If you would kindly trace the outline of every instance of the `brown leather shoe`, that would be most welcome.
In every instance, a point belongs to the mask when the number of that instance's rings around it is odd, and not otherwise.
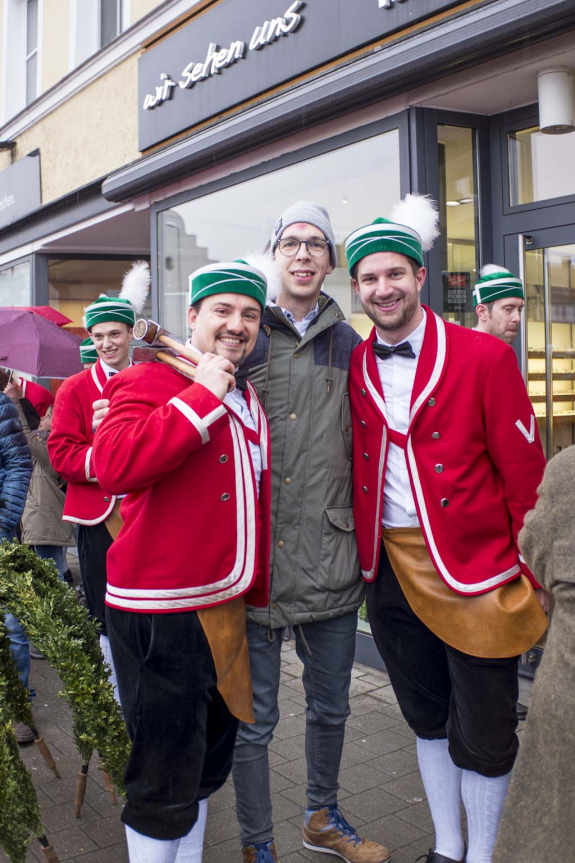
[[[249,845],[242,848],[242,863],[278,863],[278,860],[275,847],[275,843],[272,841],[262,846]]]
[[[345,819],[336,805],[312,812],[307,822],[303,828],[303,844],[305,848],[319,852],[332,854],[349,863],[386,863],[392,858],[389,850],[383,846],[369,840],[360,838],[356,831]]]
[[[19,745],[22,745],[31,743],[35,740],[34,734],[30,728],[22,722],[13,723],[13,730]]]

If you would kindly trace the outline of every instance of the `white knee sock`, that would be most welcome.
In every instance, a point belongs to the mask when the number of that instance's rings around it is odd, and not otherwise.
[[[100,637],[100,647],[104,658],[104,662],[108,665],[111,671],[109,681],[113,688],[114,692],[114,696],[118,704],[121,704],[112,652],[108,636],[101,634]]]
[[[454,764],[448,750],[448,741],[444,739],[425,740],[417,737],[417,753],[420,771],[425,789],[434,825],[436,837],[435,852],[457,861],[463,859],[464,843],[461,827],[461,777],[463,771]]]
[[[476,772],[465,770],[462,771],[461,793],[467,816],[468,828],[468,840],[467,863],[491,863],[493,849],[500,819],[511,775],[511,771],[500,777],[486,777]]]
[[[208,802],[206,798],[199,801],[199,807],[198,818],[193,828],[186,836],[181,839],[177,854],[175,859],[175,863],[201,863],[202,859],[204,837],[208,807]]]
[[[129,858],[130,863],[175,863],[176,857],[181,839],[169,840],[158,840],[139,833],[126,825],[126,834]]]

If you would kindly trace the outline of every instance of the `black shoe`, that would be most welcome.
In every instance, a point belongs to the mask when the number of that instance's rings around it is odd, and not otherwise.
[[[68,568],[64,571],[63,576],[64,580],[69,584],[73,584],[73,575],[70,569]]]
[[[420,861],[425,861],[425,863],[464,863],[465,859],[465,850],[464,853],[464,857],[460,861],[456,861],[452,859],[433,851],[433,849],[429,849],[428,855],[423,855],[417,858],[415,862]]]
[[[29,648],[30,658],[37,660],[44,660],[45,658],[43,654],[34,645],[30,644]]]
[[[520,702],[516,702],[516,713],[518,721],[523,721],[527,719],[528,713],[528,707]]]

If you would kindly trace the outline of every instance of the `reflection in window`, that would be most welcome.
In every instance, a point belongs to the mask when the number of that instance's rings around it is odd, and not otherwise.
[[[27,0],[26,9],[26,59],[25,63],[26,67],[26,105],[30,104],[36,97],[37,93],[37,71],[38,49],[38,0]]]
[[[113,298],[119,296],[123,277],[132,264],[131,259],[50,258],[48,264],[49,305],[71,319],[72,323],[65,326],[83,338],[86,334],[82,322],[85,307],[92,303],[102,292]],[[151,313],[150,299],[148,297],[148,307],[142,314],[149,317]]]
[[[473,129],[449,126],[438,126],[439,188],[440,192],[441,262],[443,289],[443,315],[445,319],[469,327],[477,325],[472,300],[472,291],[477,280],[478,252],[476,228],[477,220],[477,200],[475,170],[475,138]]]
[[[558,135],[542,134],[537,126],[512,132],[508,136],[509,181],[510,185],[510,205],[514,206],[569,195],[575,194],[575,160],[573,156],[575,145],[575,135],[570,134]]]
[[[188,275],[198,267],[214,262],[237,259],[251,252],[261,252],[269,241],[274,224],[284,210],[298,200],[308,200],[326,207],[330,215],[338,249],[338,266],[326,280],[325,291],[337,301],[348,321],[365,337],[372,327],[351,288],[343,250],[343,241],[352,230],[388,213],[400,196],[398,129],[388,132],[253,179],[163,211],[159,216],[159,263],[161,323],[180,338],[187,337]]]
[[[31,303],[31,292],[30,261],[25,262],[0,270],[0,307],[11,306],[29,306]]]

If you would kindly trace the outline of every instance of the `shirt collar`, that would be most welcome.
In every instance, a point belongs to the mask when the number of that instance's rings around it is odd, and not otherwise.
[[[302,319],[302,322],[311,322],[319,313],[319,301],[314,308]],[[280,307],[282,312],[286,318],[291,323],[295,325],[296,322],[293,314],[290,310]],[[277,306],[277,302],[271,305]]]
[[[114,374],[120,371],[110,366],[102,360],[100,356],[100,363],[103,370],[107,378]],[[130,367],[133,363],[131,357],[129,363]]]
[[[401,341],[407,341],[411,345],[412,349],[418,359],[418,357],[422,348],[425,330],[426,320],[426,314],[425,309],[422,309],[423,313],[423,318],[419,325],[404,339]],[[384,341],[376,330],[376,337],[378,342],[391,347],[390,343]]]

